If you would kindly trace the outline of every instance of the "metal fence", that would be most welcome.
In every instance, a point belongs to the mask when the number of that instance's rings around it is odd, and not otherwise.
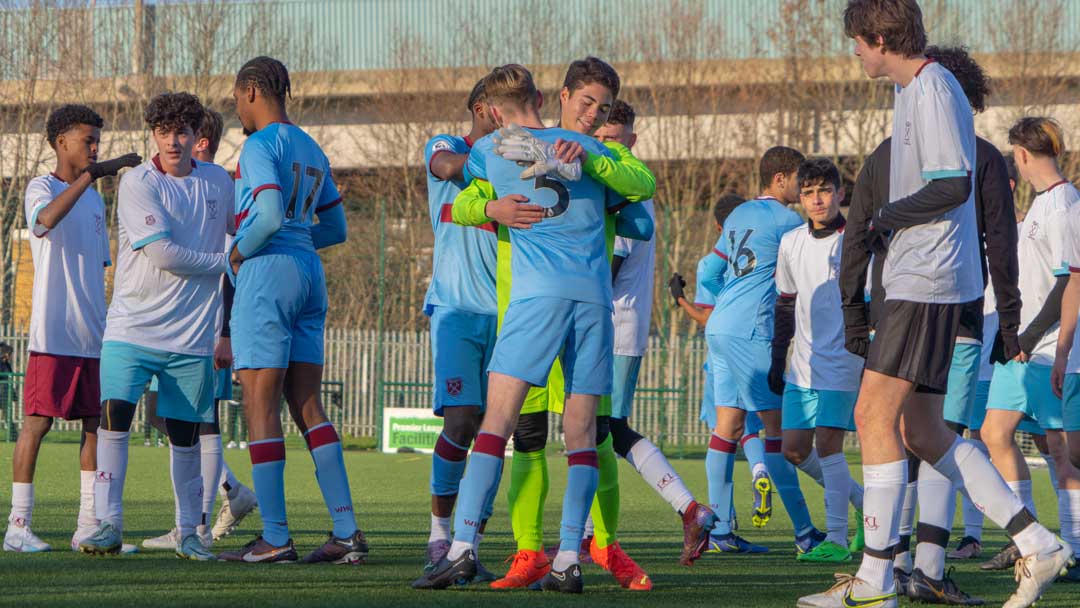
[[[326,355],[322,399],[331,420],[344,436],[378,438],[382,407],[429,408],[432,402],[432,369],[429,334],[425,332],[379,332],[367,330],[328,329],[324,349]],[[681,457],[688,447],[705,445],[711,431],[699,419],[704,377],[702,370],[706,353],[705,341],[699,336],[650,336],[649,350],[642,362],[631,422],[638,431],[651,438],[664,449]],[[22,373],[0,374],[0,419],[4,438],[13,439],[22,419]],[[220,412],[224,441],[243,442],[246,438],[246,427],[239,404],[243,398],[238,385],[234,384],[233,400]],[[0,332],[0,340],[14,346],[12,366],[17,372],[25,369],[28,353],[26,332],[9,327]],[[151,444],[161,439],[146,421],[145,408],[139,407],[134,428],[145,432],[145,442]],[[1038,451],[1027,433],[1019,433],[1017,438],[1025,453],[1034,454]],[[561,440],[561,418],[554,415],[549,426],[550,440]],[[298,432],[282,407],[282,424],[288,434]],[[57,422],[57,430],[78,430],[79,422]],[[857,445],[854,433],[849,433],[849,448]]]

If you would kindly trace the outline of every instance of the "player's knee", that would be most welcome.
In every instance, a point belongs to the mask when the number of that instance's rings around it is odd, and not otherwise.
[[[610,422],[611,433],[613,438],[613,445],[615,452],[624,458],[626,458],[635,444],[644,437],[630,427],[626,419],[611,419]]]
[[[1013,442],[1013,433],[1008,430],[1004,425],[990,424],[984,424],[980,433],[983,443],[992,451],[1010,449]]]
[[[168,418],[165,418],[165,424],[170,442],[174,445],[180,447],[191,447],[196,445],[199,440],[199,433],[200,423],[186,421]]]
[[[45,416],[30,415],[24,417],[21,433],[27,433],[29,437],[39,439],[45,436],[51,428],[53,423],[53,418]]]
[[[810,450],[807,446],[797,443],[784,441],[782,445],[782,452],[786,460],[793,465],[797,466],[803,463],[809,455]]]
[[[520,416],[514,435],[514,450],[525,453],[539,451],[545,449],[548,432],[548,412],[537,412]]]
[[[132,422],[134,418],[136,408],[135,404],[126,401],[109,399],[105,401],[103,405],[100,424],[100,428],[110,431],[121,432],[126,432],[130,430]]]
[[[444,411],[444,421],[442,433],[451,441],[456,444],[462,446],[469,446],[477,434],[479,426],[479,420],[478,416],[466,414],[467,415],[457,415],[454,408],[446,408]]]
[[[596,428],[595,441],[598,446],[605,441],[611,433],[611,420],[609,416],[598,416],[596,420]]]

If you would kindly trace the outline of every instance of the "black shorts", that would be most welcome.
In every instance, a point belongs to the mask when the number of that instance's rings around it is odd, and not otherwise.
[[[869,348],[865,368],[885,375],[910,381],[915,384],[915,392],[935,394],[943,394],[947,392],[949,374],[955,342],[965,310],[972,311],[972,304],[937,304],[913,302],[900,300],[887,300],[884,305],[883,314],[877,325],[874,338]]]

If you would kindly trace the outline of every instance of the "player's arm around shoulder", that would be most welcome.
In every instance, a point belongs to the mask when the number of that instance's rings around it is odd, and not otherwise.
[[[603,145],[606,153],[587,150],[583,166],[585,173],[616,192],[632,203],[649,199],[655,194],[656,182],[654,175],[643,162],[636,158],[628,148],[617,142],[605,142]]]
[[[451,136],[440,134],[431,138],[425,146],[425,165],[428,172],[435,178],[442,181],[469,181],[468,171],[466,167],[469,154],[458,152]]]

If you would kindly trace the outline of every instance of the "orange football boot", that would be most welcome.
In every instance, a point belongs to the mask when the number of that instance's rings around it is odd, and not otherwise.
[[[508,589],[525,588],[543,578],[552,568],[542,549],[538,551],[524,550],[519,551],[505,561],[513,561],[511,568],[503,578],[494,581],[489,585],[494,589]]]

